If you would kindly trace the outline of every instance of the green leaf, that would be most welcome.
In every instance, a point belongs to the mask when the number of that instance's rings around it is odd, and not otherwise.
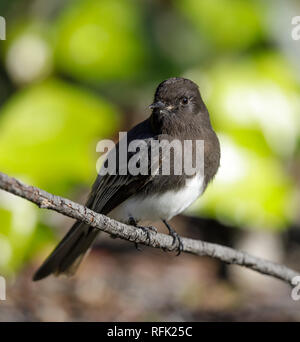
[[[0,115],[0,160],[1,170],[12,175],[25,175],[35,185],[46,189],[51,192],[63,194],[70,189],[73,183],[83,183],[90,184],[96,173],[96,142],[105,137],[109,137],[117,130],[119,119],[118,111],[105,100],[95,96],[82,89],[67,84],[61,81],[53,79],[24,89],[12,96],[1,110]]]
[[[80,1],[72,2],[71,6],[67,7],[58,20],[56,35],[57,39],[55,44],[56,60],[59,68],[65,72],[79,79],[91,81],[115,79],[131,79],[139,75],[144,69],[145,54],[140,19],[141,14],[138,10],[137,3],[131,0],[127,1],[119,0],[82,0]]]

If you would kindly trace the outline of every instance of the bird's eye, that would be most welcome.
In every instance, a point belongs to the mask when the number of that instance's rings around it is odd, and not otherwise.
[[[181,100],[181,103],[184,105],[188,104],[189,100],[187,97],[183,97]]]

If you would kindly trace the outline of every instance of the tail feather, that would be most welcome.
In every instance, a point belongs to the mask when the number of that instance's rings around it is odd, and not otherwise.
[[[99,232],[99,230],[80,222],[76,222],[60,243],[48,257],[34,275],[33,280],[36,281],[40,280],[52,274],[58,275],[63,273],[67,275],[73,275],[83,259],[84,256],[88,251]]]

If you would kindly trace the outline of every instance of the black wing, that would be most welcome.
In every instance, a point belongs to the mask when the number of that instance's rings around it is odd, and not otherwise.
[[[116,207],[131,196],[143,188],[146,184],[152,180],[155,174],[159,169],[159,158],[154,158],[153,155],[151,161],[151,140],[157,138],[153,133],[150,126],[149,120],[146,120],[135,127],[127,134],[127,146],[132,140],[140,139],[145,142],[145,146],[138,151],[141,156],[148,157],[147,174],[143,174],[133,175],[128,172],[128,162],[136,152],[127,153],[127,165],[119,165],[119,147],[120,141],[115,147],[116,153],[113,154],[116,158],[116,174],[98,175],[86,205],[91,209],[102,214],[107,214]],[[126,169],[127,173],[126,175],[120,175],[118,171]]]

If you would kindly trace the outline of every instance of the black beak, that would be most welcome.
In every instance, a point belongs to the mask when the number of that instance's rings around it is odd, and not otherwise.
[[[148,107],[151,109],[163,109],[165,108],[165,104],[163,102],[159,101],[153,103]]]

